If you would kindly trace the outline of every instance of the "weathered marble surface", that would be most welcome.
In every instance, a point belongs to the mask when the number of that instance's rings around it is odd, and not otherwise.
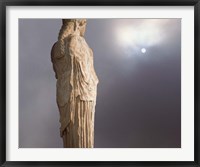
[[[53,68],[55,72],[55,76],[57,80],[57,104],[59,109],[60,115],[60,134],[63,139],[63,143],[64,147],[71,148],[92,148],[94,145],[94,120],[97,90],[98,79],[94,69],[93,60],[93,53],[91,49],[86,42],[83,36],[85,32],[86,26],[86,19],[63,19],[63,24],[59,33],[58,41],[53,45],[51,52],[51,59],[53,64]]]

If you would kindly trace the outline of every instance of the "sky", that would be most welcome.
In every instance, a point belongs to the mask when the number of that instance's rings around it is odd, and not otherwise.
[[[97,101],[95,113],[95,148],[177,148],[181,147],[181,19],[87,19],[87,25],[85,38],[88,44],[92,48],[94,55],[94,65],[99,81],[97,89]],[[52,66],[50,55],[51,47],[57,40],[58,34],[62,24],[61,19],[19,19],[19,148],[63,148],[62,140],[59,135],[59,113],[56,101],[56,81],[54,72]]]

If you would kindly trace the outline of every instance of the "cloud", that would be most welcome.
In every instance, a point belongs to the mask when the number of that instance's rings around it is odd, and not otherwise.
[[[142,48],[146,48],[147,50],[152,47],[161,45],[167,41],[177,32],[173,29],[170,27],[176,27],[180,20],[176,19],[127,19],[121,20],[115,19],[113,25],[113,36],[115,39],[116,45],[117,45],[119,49],[123,50],[124,53],[128,55],[132,53],[140,52]]]

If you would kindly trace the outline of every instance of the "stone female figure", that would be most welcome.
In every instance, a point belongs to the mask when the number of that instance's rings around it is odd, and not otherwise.
[[[93,53],[86,42],[83,36],[84,36],[86,25],[86,19],[63,19],[63,24],[59,33],[58,41],[53,45],[51,52],[51,59],[53,64],[53,68],[55,72],[55,76],[57,80],[57,104],[59,109],[60,115],[60,134],[63,139],[64,147],[71,148],[92,148],[94,145],[94,119],[96,100],[98,79],[95,72],[93,64]]]

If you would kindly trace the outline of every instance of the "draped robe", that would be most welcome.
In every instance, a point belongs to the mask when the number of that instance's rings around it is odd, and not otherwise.
[[[64,147],[83,148],[89,148],[93,147],[94,143],[94,119],[96,100],[98,79],[94,69],[93,62],[93,53],[87,44],[84,38],[79,35],[73,34],[75,35],[69,35],[65,40],[65,54],[61,54],[60,46],[59,41],[55,43],[52,49],[51,53],[51,57],[57,81],[57,92],[56,90],[57,104],[59,109],[60,115],[60,121],[61,125],[60,130],[61,135],[63,138]]]

